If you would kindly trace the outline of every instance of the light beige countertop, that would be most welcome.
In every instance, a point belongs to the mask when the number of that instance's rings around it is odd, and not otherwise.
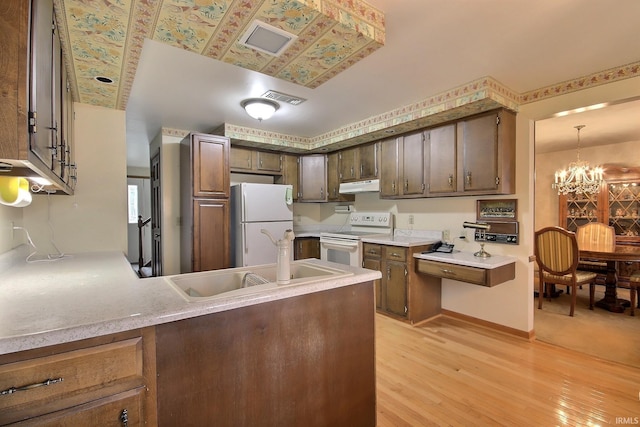
[[[395,229],[393,235],[378,235],[370,237],[363,237],[362,242],[396,246],[409,247],[427,245],[435,243],[441,240],[443,232],[435,230],[419,230]]]
[[[425,254],[415,253],[414,258],[447,263],[471,267],[474,267],[486,269],[492,269],[504,266],[516,262],[518,258],[514,257],[501,255],[493,255],[487,258],[475,257],[473,253],[454,250],[452,253],[446,253],[434,252]]]
[[[204,301],[188,302],[163,277],[139,279],[122,253],[115,251],[77,254],[55,261],[28,263],[23,259],[9,266],[0,258],[0,354],[4,354],[130,330],[233,309],[374,280],[381,277],[381,272],[315,260],[304,261],[351,271],[353,275],[328,279],[315,283],[280,286],[258,293],[220,297]]]
[[[372,243],[393,246],[409,247],[426,245],[436,243],[440,239],[432,239],[416,237],[405,236],[387,235],[379,235],[381,236],[367,237],[363,237],[362,241],[366,243]]]

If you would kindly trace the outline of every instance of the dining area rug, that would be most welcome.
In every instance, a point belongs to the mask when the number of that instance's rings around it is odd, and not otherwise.
[[[537,295],[534,299],[534,325],[535,335],[537,340],[569,349],[576,350],[602,359],[609,360],[636,367],[640,367],[640,309],[636,308],[636,315],[632,318],[628,308],[622,313],[612,313],[599,307],[589,310],[589,287],[584,285],[582,289],[578,289],[576,307],[574,317],[569,317],[570,303],[570,296],[565,291],[559,296],[549,301],[545,299],[541,310],[537,309],[538,303]],[[624,288],[618,288],[618,298],[629,300],[629,290]],[[604,286],[596,286],[595,301],[601,300],[604,296]]]

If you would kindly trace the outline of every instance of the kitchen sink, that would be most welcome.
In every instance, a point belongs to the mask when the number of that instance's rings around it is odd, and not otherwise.
[[[289,284],[283,285],[276,285],[276,265],[274,264],[191,273],[169,276],[164,278],[167,283],[189,302],[204,301],[216,298],[241,296],[256,293],[275,288],[312,283],[334,278],[338,278],[353,275],[352,272],[302,261],[293,261],[290,267],[291,279]]]

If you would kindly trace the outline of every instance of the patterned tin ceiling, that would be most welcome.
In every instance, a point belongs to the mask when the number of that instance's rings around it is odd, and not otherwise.
[[[68,70],[72,77],[74,99],[83,103],[124,110],[129,96],[144,41],[148,38],[219,60],[311,88],[317,87],[384,45],[385,34],[383,13],[360,0],[103,0],[99,1],[77,0],[55,0],[56,16]],[[256,19],[297,36],[295,42],[278,57],[272,56],[244,46],[238,42],[248,26]],[[96,77],[110,78],[114,83],[107,84],[97,81]]]

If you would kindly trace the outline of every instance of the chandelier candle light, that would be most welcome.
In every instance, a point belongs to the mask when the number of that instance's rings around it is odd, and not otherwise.
[[[575,126],[578,135],[577,156],[577,160],[570,163],[566,169],[555,172],[555,181],[552,187],[558,190],[558,194],[566,195],[569,193],[583,194],[598,193],[604,182],[603,175],[603,169],[600,167],[590,168],[589,163],[580,160],[580,130],[586,126],[584,125]]]

